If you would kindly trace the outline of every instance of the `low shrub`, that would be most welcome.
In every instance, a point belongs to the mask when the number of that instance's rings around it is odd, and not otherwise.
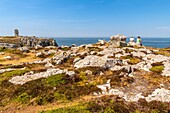
[[[26,93],[23,93],[17,97],[16,100],[17,102],[26,103],[30,100],[31,96]]]
[[[61,100],[71,100],[77,98],[81,96],[88,95],[99,90],[96,86],[90,84],[86,84],[82,86],[81,86],[76,83],[80,81],[76,81],[76,82],[71,79],[66,75],[62,74],[57,74],[59,75],[54,75],[47,78],[43,78],[36,80],[28,82],[22,85],[23,86],[18,85],[14,90],[10,89],[2,95],[6,95],[7,96],[3,99],[10,97],[12,101],[13,100],[19,99],[21,101],[23,96],[27,96],[22,94],[28,94],[30,97],[31,98],[27,100],[27,98],[25,99],[26,103],[29,103],[31,99],[31,103],[34,104],[42,105],[56,101]],[[4,90],[7,89],[7,84],[6,87]],[[10,84],[9,88],[11,86]]]
[[[5,52],[10,49],[4,47],[0,47],[0,52]]]

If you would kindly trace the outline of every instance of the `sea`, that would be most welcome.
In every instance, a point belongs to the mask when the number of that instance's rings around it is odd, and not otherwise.
[[[61,46],[71,46],[72,44],[76,44],[77,46],[85,44],[92,44],[97,43],[99,39],[102,40],[108,41],[111,39],[108,37],[97,37],[99,38],[95,37],[97,38],[91,37],[93,38],[89,37],[85,37],[87,38],[82,37],[78,38],[68,37],[70,38],[63,37],[65,38],[54,38],[60,47]],[[144,46],[148,46],[158,48],[165,48],[170,47],[170,38],[142,38],[142,43]],[[131,38],[127,38],[127,42],[129,42],[129,39]]]

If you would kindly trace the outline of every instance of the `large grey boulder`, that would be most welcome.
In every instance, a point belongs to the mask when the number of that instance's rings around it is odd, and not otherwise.
[[[77,68],[93,67],[94,67],[109,68],[115,66],[115,65],[117,62],[117,60],[112,58],[107,58],[107,56],[99,57],[101,56],[92,55],[88,55],[90,56],[87,56],[83,59],[80,60],[74,64],[74,67]]]
[[[125,47],[123,46],[127,46],[126,39],[127,37],[123,35],[118,34],[110,37],[110,42],[111,42],[113,46],[117,47],[121,46]]]
[[[57,65],[62,63],[66,60],[71,57],[71,52],[70,51],[64,52],[66,51],[59,51],[59,52],[55,54],[55,55],[52,59],[53,63],[57,64]]]

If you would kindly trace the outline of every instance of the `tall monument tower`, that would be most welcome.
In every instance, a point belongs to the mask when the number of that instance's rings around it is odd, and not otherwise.
[[[16,29],[14,31],[15,36],[19,36],[19,31],[20,30]]]

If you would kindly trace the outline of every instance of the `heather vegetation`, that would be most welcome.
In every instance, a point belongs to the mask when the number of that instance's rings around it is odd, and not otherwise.
[[[114,96],[105,96],[97,99],[93,99],[89,102],[80,103],[80,104],[74,106],[68,107],[60,108],[53,110],[42,111],[39,113],[168,113],[169,105],[168,103],[158,102],[154,101],[150,102],[146,102],[146,100],[140,99],[138,102],[134,103],[127,103],[122,99],[118,97]]]

